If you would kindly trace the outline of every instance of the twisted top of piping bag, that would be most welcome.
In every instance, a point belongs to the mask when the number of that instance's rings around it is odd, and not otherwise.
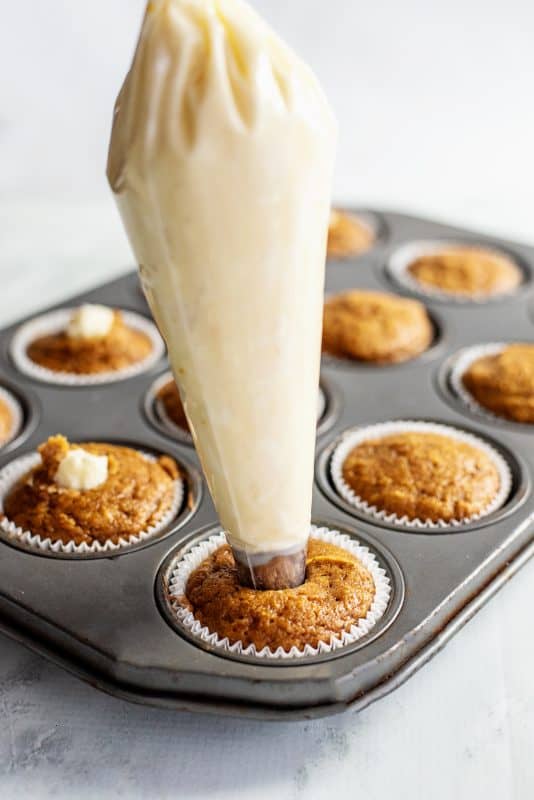
[[[148,164],[167,148],[189,157],[216,137],[232,131],[261,136],[262,124],[277,116],[291,115],[314,129],[315,134],[330,136],[335,128],[335,120],[319,84],[312,72],[243,0],[149,0],[133,62],[116,102],[108,162],[108,178],[113,190],[119,193],[126,173],[125,153]]]

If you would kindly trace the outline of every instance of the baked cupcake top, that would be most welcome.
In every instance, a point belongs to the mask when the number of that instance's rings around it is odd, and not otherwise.
[[[332,636],[341,634],[367,615],[375,597],[375,585],[371,573],[353,554],[335,545],[316,539],[310,539],[307,554],[306,580],[301,586],[291,589],[258,591],[241,586],[230,546],[224,545],[207,558],[190,576],[186,588],[186,597],[181,600],[200,622],[221,638],[227,637],[232,642],[241,641],[245,647],[253,643],[258,651],[267,646],[273,651],[280,647],[288,652],[294,645],[301,650],[307,644],[315,647],[321,642],[329,643]]]
[[[11,410],[6,402],[0,396],[0,446],[12,435],[13,425],[13,416]]]
[[[111,541],[115,543],[145,531],[159,521],[173,505],[179,471],[176,461],[165,455],[153,461],[134,449],[103,443],[70,444],[64,436],[56,435],[40,446],[41,463],[20,479],[4,500],[4,516],[24,530],[55,541],[60,540],[66,544],[72,541],[76,544]]]
[[[324,307],[323,350],[335,356],[382,363],[400,362],[415,357],[428,348],[433,338],[433,327],[424,306],[418,301],[384,293],[359,290],[352,290],[335,295],[327,299]]]
[[[507,346],[499,353],[481,357],[474,361],[462,376],[462,381],[466,389],[479,404],[496,415],[518,422],[534,424],[534,344],[518,343]]]
[[[487,297],[509,292],[519,286],[522,280],[522,271],[511,258],[501,253],[481,247],[459,246],[451,246],[419,256],[408,267],[408,273],[422,286],[449,294],[470,297]]]
[[[358,255],[371,248],[375,240],[375,234],[371,227],[355,215],[338,210],[331,210],[328,237],[328,258],[343,258]]]
[[[190,431],[189,425],[177,386],[174,380],[171,379],[161,387],[157,394],[157,398],[162,404],[165,412],[171,421],[186,432]]]
[[[412,520],[439,522],[462,521],[484,512],[500,491],[499,471],[487,453],[473,445],[442,434],[427,432],[405,431],[361,442],[345,458],[342,468],[342,478],[355,494],[370,506]]]
[[[149,337],[144,333],[126,325],[120,311],[97,305],[83,305],[74,311],[65,330],[39,337],[28,345],[27,354],[31,361],[54,372],[65,372],[81,375],[95,374],[123,369],[144,360],[152,352],[152,344]]]

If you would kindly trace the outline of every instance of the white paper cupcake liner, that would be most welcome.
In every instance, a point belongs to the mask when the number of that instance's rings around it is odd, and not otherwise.
[[[48,369],[32,361],[27,354],[28,346],[39,337],[58,333],[66,329],[75,307],[50,312],[34,318],[21,326],[14,335],[10,345],[10,354],[17,368],[23,373],[39,381],[74,387],[98,385],[127,379],[146,371],[160,360],[165,352],[165,344],[154,323],[137,313],[120,309],[124,321],[127,326],[146,335],[152,344],[151,352],[147,357],[125,368],[92,374],[76,374]]]
[[[460,528],[489,515],[504,505],[510,493],[512,485],[511,471],[505,459],[490,444],[476,436],[448,425],[419,421],[395,421],[372,425],[348,431],[341,439],[330,460],[330,473],[334,486],[341,497],[357,510],[379,522],[417,529],[431,529]],[[406,516],[400,517],[395,514],[368,503],[356,494],[343,478],[343,465],[350,452],[357,446],[363,442],[401,432],[411,432],[434,433],[447,436],[458,441],[467,443],[483,451],[491,460],[498,471],[500,482],[499,490],[494,498],[482,512],[461,520],[439,521],[412,519]]]
[[[387,270],[392,278],[399,284],[411,292],[427,298],[455,302],[460,304],[473,303],[481,304],[491,302],[516,293],[522,285],[492,294],[480,294],[464,295],[450,292],[426,285],[418,281],[409,271],[409,267],[417,258],[451,248],[460,247],[479,247],[496,255],[503,256],[512,261],[524,276],[524,271],[512,255],[493,246],[480,242],[469,242],[457,240],[418,240],[398,247],[390,256],[387,266]]]
[[[487,419],[493,420],[504,421],[513,424],[519,425],[526,424],[493,413],[488,409],[484,407],[474,398],[466,387],[463,382],[463,376],[474,362],[481,358],[496,355],[502,352],[507,347],[512,343],[499,342],[497,343],[489,343],[466,348],[461,351],[449,374],[449,379],[450,387],[460,400],[473,412]]]
[[[231,654],[255,657],[262,660],[273,659],[295,659],[326,654],[355,643],[371,631],[386,611],[391,594],[391,580],[370,549],[350,537],[335,530],[312,526],[310,536],[325,541],[343,548],[356,556],[372,575],[375,586],[375,597],[366,617],[359,620],[349,631],[333,637],[329,643],[321,643],[316,647],[307,645],[302,649],[293,646],[288,652],[280,647],[274,651],[267,647],[258,651],[253,644],[246,647],[239,641],[231,643],[227,637],[222,638],[195,619],[194,614],[180,603],[180,599],[184,597],[188,579],[192,572],[208,557],[228,541],[222,531],[195,545],[174,563],[170,567],[168,589],[170,610],[182,628],[195,638],[206,644],[216,647]]]
[[[148,540],[164,529],[178,513],[183,503],[184,491],[184,483],[182,478],[178,478],[175,482],[175,492],[171,506],[154,525],[141,532],[126,538],[122,538],[116,543],[109,540],[102,544],[98,541],[78,545],[71,541],[66,544],[59,540],[55,541],[19,527],[4,516],[4,500],[20,479],[41,462],[41,456],[37,453],[31,453],[20,457],[11,462],[0,471],[0,538],[34,549],[39,552],[45,552],[58,554],[85,555],[116,552]],[[151,454],[142,453],[149,460],[156,460]]]
[[[11,422],[9,429],[6,436],[0,439],[0,449],[5,446],[14,439],[18,435],[22,428],[24,419],[23,411],[20,404],[13,394],[4,388],[0,386],[0,400],[7,408],[10,414]]]

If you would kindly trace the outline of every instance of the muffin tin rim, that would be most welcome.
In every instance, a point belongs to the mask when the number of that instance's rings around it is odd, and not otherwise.
[[[312,518],[312,525],[337,530],[369,548],[381,567],[385,570],[390,582],[391,592],[387,608],[370,632],[354,643],[337,649],[325,654],[284,659],[264,659],[254,656],[231,653],[191,635],[178,621],[170,608],[167,596],[168,579],[173,562],[200,541],[222,531],[221,524],[210,524],[199,530],[192,532],[167,552],[158,566],[154,582],[154,592],[156,604],[163,619],[175,633],[191,644],[210,654],[224,659],[267,668],[303,667],[323,664],[356,652],[382,636],[393,624],[403,608],[406,591],[406,585],[403,571],[398,561],[386,545],[382,544],[366,531],[359,531],[356,527],[345,521],[335,522],[322,517]]]
[[[459,535],[481,529],[508,517],[517,511],[531,494],[532,480],[522,457],[513,452],[506,446],[484,432],[444,420],[418,417],[412,420],[406,420],[401,417],[395,417],[387,421],[420,422],[428,422],[451,427],[455,427],[483,440],[493,447],[506,462],[511,472],[512,480],[511,491],[504,505],[495,511],[472,522],[457,526],[449,525],[437,528],[418,527],[405,523],[393,523],[377,519],[352,505],[339,494],[330,476],[330,465],[333,454],[345,435],[351,431],[364,428],[370,425],[379,424],[385,420],[371,420],[362,425],[356,425],[346,428],[318,452],[315,462],[315,482],[324,497],[351,517],[367,523],[381,530],[421,536],[436,536]]]

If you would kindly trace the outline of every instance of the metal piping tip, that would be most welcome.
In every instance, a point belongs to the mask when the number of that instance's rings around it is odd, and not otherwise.
[[[248,554],[244,551],[237,550],[233,551],[238,571],[240,583],[244,586],[258,590],[278,590],[297,587],[305,581],[306,561],[306,546],[298,551],[266,554]]]

